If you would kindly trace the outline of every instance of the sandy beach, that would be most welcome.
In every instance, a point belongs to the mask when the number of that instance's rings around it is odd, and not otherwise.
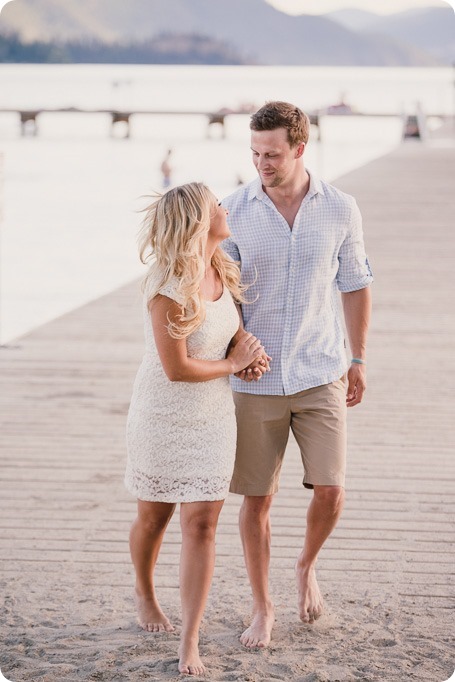
[[[215,575],[202,630],[201,652],[209,673],[203,679],[214,681],[271,682],[406,681],[444,682],[454,673],[454,559],[453,528],[455,504],[453,444],[453,349],[455,322],[450,314],[454,287],[454,209],[455,145],[453,140],[406,143],[388,155],[344,176],[333,184],[356,196],[364,218],[366,244],[375,275],[374,312],[369,351],[369,384],[366,402],[349,414],[350,441],[346,507],[337,528],[320,554],[319,578],[326,605],[323,617],[312,626],[299,623],[293,566],[305,532],[305,511],[311,495],[301,487],[301,464],[294,442],[289,443],[280,489],[273,507],[272,587],[277,611],[272,644],[267,650],[245,650],[237,640],[249,618],[250,597],[237,528],[240,499],[230,495],[221,514]],[[169,528],[157,569],[157,583],[162,606],[176,627],[175,634],[148,634],[137,627],[133,601],[133,574],[128,551],[128,532],[136,506],[123,487],[125,419],[133,381],[143,350],[139,283],[135,282],[49,323],[0,350],[1,388],[0,548],[1,622],[0,669],[9,682],[151,681],[180,680],[177,665],[180,613],[178,586],[179,525],[177,512]]]

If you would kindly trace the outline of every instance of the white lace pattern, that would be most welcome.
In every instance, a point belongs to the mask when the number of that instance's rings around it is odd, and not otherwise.
[[[139,499],[148,501],[181,502],[209,501],[224,499],[228,491],[234,463],[236,440],[236,424],[232,394],[227,377],[205,382],[171,382],[164,373],[155,344],[149,312],[144,303],[144,320],[146,351],[135,380],[127,423],[127,448],[128,454],[125,481],[126,488]],[[225,287],[221,298],[214,302],[206,302],[206,320],[187,340],[188,355],[195,358],[215,360],[224,358],[229,341],[238,329],[239,317],[229,290]],[[174,282],[159,292],[177,301]]]

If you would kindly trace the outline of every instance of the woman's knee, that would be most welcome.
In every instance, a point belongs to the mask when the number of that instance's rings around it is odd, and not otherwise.
[[[175,505],[148,503],[141,502],[138,506],[138,512],[137,523],[143,531],[150,535],[155,535],[161,533],[167,526],[175,508]]]
[[[219,509],[210,507],[206,508],[208,509],[199,510],[192,513],[188,513],[181,514],[181,524],[182,534],[187,537],[191,537],[196,538],[201,541],[214,541],[218,521]]]

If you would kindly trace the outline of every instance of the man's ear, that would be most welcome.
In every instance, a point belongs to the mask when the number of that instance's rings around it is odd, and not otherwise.
[[[299,158],[303,155],[305,148],[305,143],[301,142],[296,148],[296,154],[295,158]]]

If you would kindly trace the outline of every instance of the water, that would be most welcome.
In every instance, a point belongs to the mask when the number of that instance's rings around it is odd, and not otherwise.
[[[159,166],[167,148],[172,148],[173,182],[177,184],[193,180],[205,181],[220,198],[234,190],[239,176],[246,182],[255,177],[249,150],[248,115],[227,118],[225,140],[215,125],[207,138],[207,118],[195,115],[132,117],[132,138],[124,140],[120,123],[115,138],[109,138],[110,118],[105,114],[41,114],[38,120],[39,136],[20,138],[18,114],[0,114],[0,162],[3,181],[0,187],[1,228],[0,339],[3,343],[144,273],[138,261],[135,241],[145,194],[161,189]],[[425,111],[434,114],[452,114],[453,92],[451,69],[392,69],[273,67],[234,67],[70,65],[0,65],[1,107],[62,107],[209,111],[251,103],[259,106],[269,99],[285,99],[309,110],[339,101],[341,94],[358,111],[377,113],[414,112],[417,100]],[[401,140],[401,119],[397,118],[324,118],[321,144],[314,130],[305,154],[306,166],[329,181],[394,148]]]

